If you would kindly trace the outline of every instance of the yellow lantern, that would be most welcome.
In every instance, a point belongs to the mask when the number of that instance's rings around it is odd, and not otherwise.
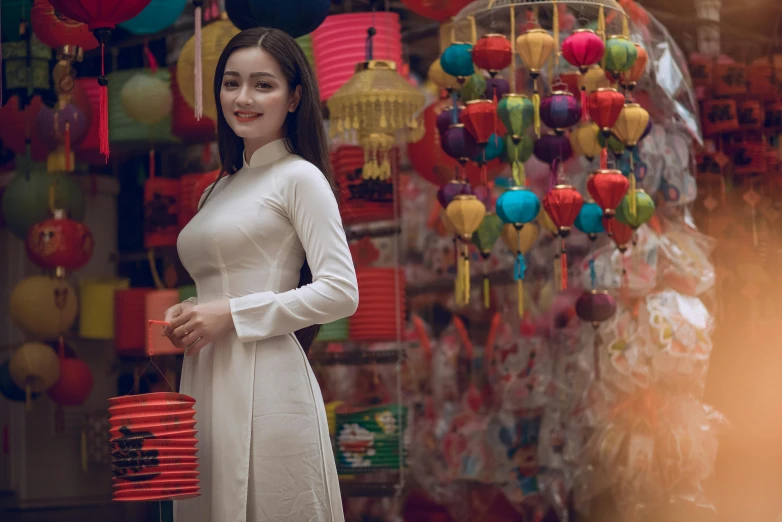
[[[536,135],[540,137],[540,118],[539,114],[540,100],[537,81],[540,73],[552,55],[557,49],[556,39],[543,29],[539,28],[534,28],[519,36],[516,40],[516,50],[527,67],[533,80],[533,96],[532,98],[534,110],[534,127]]]
[[[80,293],[79,333],[82,338],[110,340],[114,338],[115,318],[114,313],[115,291],[128,289],[130,285],[130,279],[104,278],[85,278],[80,281]]]
[[[600,155],[602,148],[599,142],[598,137],[600,130],[598,125],[593,122],[583,122],[570,132],[570,139],[571,145],[575,153],[584,156],[590,161],[595,157]]]
[[[333,138],[341,134],[349,140],[355,138],[364,150],[365,158],[363,177],[371,179],[387,179],[391,175],[390,163],[390,153],[396,141],[396,134],[406,130],[408,141],[416,137],[416,129],[424,124],[420,121],[422,110],[426,102],[425,95],[412,86],[397,72],[395,62],[383,60],[370,60],[356,64],[355,74],[327,101],[331,120],[330,130]]]
[[[173,100],[168,71],[163,70],[162,74],[166,79],[143,72],[136,74],[125,83],[121,91],[121,101],[127,115],[132,119],[148,125],[153,125],[165,119],[172,113]]]
[[[445,89],[449,91],[458,90],[461,88],[457,78],[446,73],[442,68],[439,57],[430,65],[428,72],[428,79],[430,80],[440,88]]]
[[[503,226],[502,235],[503,243],[513,252],[522,254],[521,256],[517,256],[517,264],[521,263],[522,267],[516,267],[515,270],[521,269],[522,273],[526,268],[524,261],[523,254],[527,253],[539,236],[539,227],[534,222],[524,224],[522,228],[516,228],[513,223],[508,223]],[[520,317],[524,317],[524,300],[523,277],[517,277],[518,311]]]
[[[49,388],[57,382],[60,372],[59,359],[57,354],[49,345],[33,342],[22,345],[12,356],[9,362],[9,372],[14,383],[20,388],[25,390],[27,408],[29,409],[32,394],[42,392]]]
[[[70,329],[76,320],[77,312],[77,297],[74,288],[64,280],[41,275],[27,277],[19,282],[11,293],[9,306],[11,319],[20,329],[32,337],[41,340],[55,340],[64,332]]]
[[[196,116],[200,119],[198,108],[203,107],[203,114],[217,122],[217,111],[214,94],[214,79],[217,62],[223,50],[232,37],[241,32],[227,18],[225,14],[220,19],[205,26],[202,31],[201,39],[200,60],[197,54],[195,35],[188,40],[182,48],[176,70],[177,74],[177,84],[185,101],[196,110]],[[196,85],[197,76],[201,76],[200,91]]]
[[[544,208],[541,205],[541,209],[536,219],[538,223],[545,229],[551,233],[553,237],[559,237],[559,232],[558,228],[553,221]]]
[[[601,88],[611,88],[611,83],[603,69],[599,65],[594,65],[584,74],[583,74],[580,81],[583,88],[589,93],[594,92]]]
[[[485,205],[473,195],[457,195],[446,207],[446,214],[456,231],[457,235],[462,242],[462,256],[457,263],[457,287],[459,291],[456,296],[458,304],[465,304],[469,303],[470,285],[469,246],[473,234],[479,227],[486,213]]]
[[[611,132],[630,150],[629,158],[630,162],[630,185],[629,189],[630,199],[629,210],[631,215],[635,216],[636,210],[636,179],[634,170],[632,150],[639,142],[649,122],[649,113],[637,103],[626,103],[622,109]]]

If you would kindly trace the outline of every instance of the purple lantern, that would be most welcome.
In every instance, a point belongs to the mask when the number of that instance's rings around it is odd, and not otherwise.
[[[472,194],[476,196],[485,206],[488,211],[492,206],[492,191],[488,186],[484,185],[478,185],[472,189]]]
[[[652,122],[651,118],[650,118],[644,131],[639,141],[644,139],[651,132],[652,128]]]
[[[444,209],[446,208],[451,201],[458,195],[468,194],[472,194],[472,189],[469,183],[459,180],[452,180],[438,188],[437,197],[438,201]]]
[[[441,136],[441,145],[446,154],[455,159],[463,165],[479,154],[479,148],[475,138],[465,127],[463,123],[451,124],[447,131]]]
[[[577,300],[575,306],[576,313],[581,320],[591,323],[595,328],[601,323],[611,318],[616,313],[617,305],[615,298],[606,291],[593,289],[593,290],[584,292]]]
[[[438,129],[441,135],[445,133],[449,128],[452,125],[459,122],[460,113],[464,107],[463,105],[455,105],[457,106],[452,106],[445,109],[437,116],[436,123]],[[454,117],[454,112],[456,113]]]
[[[485,98],[492,100],[501,100],[504,95],[510,93],[510,85],[508,81],[502,78],[496,77],[486,79]]]
[[[556,161],[564,162],[570,159],[573,153],[571,144],[567,136],[548,133],[543,135],[535,141],[533,151],[535,156],[541,161],[551,165]]]
[[[70,141],[68,146],[72,149],[76,147],[86,135],[89,123],[83,112],[73,104],[68,104],[63,106],[58,105],[53,109],[46,106],[42,106],[36,118],[36,127],[39,136],[49,149],[53,150],[59,145],[66,145],[66,134]]]
[[[566,91],[556,91],[541,100],[540,107],[540,117],[542,122],[548,127],[552,129],[558,134],[563,134],[565,129],[569,128],[578,123],[581,118],[582,112],[581,102],[572,94]]]

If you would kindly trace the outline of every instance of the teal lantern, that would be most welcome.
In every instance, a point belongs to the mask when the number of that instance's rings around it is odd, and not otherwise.
[[[606,42],[605,55],[605,70],[618,77],[620,73],[627,71],[633,66],[638,57],[638,51],[634,43],[626,37],[621,35],[615,35],[608,38]]]
[[[597,239],[597,235],[605,232],[603,224],[603,211],[597,203],[591,202],[583,205],[574,223],[576,228],[587,235],[593,241]]]
[[[84,218],[85,208],[85,200],[80,187],[70,176],[62,174],[48,174],[44,165],[35,164],[29,173],[18,172],[5,189],[2,199],[2,211],[5,221],[12,233],[24,241],[30,227],[35,224],[51,217],[51,211],[55,208],[65,210],[71,219],[80,221]]]
[[[466,102],[483,98],[486,90],[487,82],[486,78],[479,73],[474,73],[465,80],[460,92],[461,99]]]
[[[505,145],[505,157],[512,169],[513,180],[517,186],[522,186],[526,185],[524,163],[532,156],[534,145],[533,140],[528,136],[523,136],[518,140],[509,134],[504,137]]]
[[[494,246],[502,234],[503,226],[503,222],[495,212],[487,212],[478,228],[473,234],[471,240],[473,244],[477,247],[484,261],[483,265],[483,278],[484,308],[490,308],[490,285],[485,262],[489,257]]]
[[[616,210],[615,218],[620,222],[635,230],[650,220],[653,216],[655,212],[655,205],[653,199],[644,190],[640,189],[633,193],[628,192]]]
[[[448,74],[457,78],[462,82],[468,77],[474,74],[475,71],[472,59],[472,45],[468,43],[458,42],[451,44],[443,53],[440,58],[440,63],[443,70]]]
[[[136,16],[129,20],[119,24],[120,27],[132,33],[137,34],[145,35],[157,33],[168,27],[172,26],[181,15],[187,3],[187,0],[151,0],[147,6]]]
[[[506,149],[505,140],[496,134],[493,133],[490,137],[482,152],[472,160],[478,163],[486,163],[492,161],[505,155]]]
[[[500,118],[510,135],[516,140],[520,140],[532,124],[534,120],[534,109],[533,102],[525,95],[510,93],[503,96],[499,102],[497,111]]]

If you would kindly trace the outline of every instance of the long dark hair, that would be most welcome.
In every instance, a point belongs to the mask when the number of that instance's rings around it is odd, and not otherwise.
[[[235,50],[250,47],[258,47],[269,53],[279,64],[291,92],[301,85],[301,99],[296,110],[288,115],[284,125],[286,142],[289,151],[312,163],[323,173],[337,198],[338,193],[329,158],[328,147],[321,109],[319,92],[314,74],[302,49],[294,39],[284,32],[276,29],[258,27],[243,31],[232,38],[225,47],[217,63],[214,81],[214,92],[217,111],[217,137],[219,154],[222,166],[218,181],[222,176],[235,174],[243,165],[244,141],[232,131],[221,109],[220,92],[228,58]],[[320,325],[313,325],[294,332],[305,351],[309,349],[320,329]],[[312,274],[306,258],[300,270],[299,287],[312,283]],[[214,189],[216,182],[205,198],[204,203]]]

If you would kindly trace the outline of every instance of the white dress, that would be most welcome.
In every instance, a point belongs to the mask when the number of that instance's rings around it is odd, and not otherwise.
[[[201,497],[174,502],[176,522],[344,522],[344,515],[322,394],[306,357],[293,332],[313,324],[323,324],[351,315],[357,309],[358,293],[355,272],[335,199],[323,174],[309,162],[287,151],[285,140],[278,140],[258,149],[239,172],[220,180],[204,205],[178,237],[179,258],[196,283],[198,303],[228,298],[236,330],[206,346],[198,355],[184,358],[180,391],[196,399]],[[313,284],[296,289],[305,254],[313,275]]]

